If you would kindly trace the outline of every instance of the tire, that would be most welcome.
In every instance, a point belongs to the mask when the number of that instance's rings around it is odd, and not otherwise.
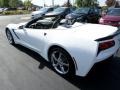
[[[14,45],[15,43],[12,35],[10,31],[10,30],[7,29],[6,31],[6,35],[8,40],[11,45]]]
[[[54,70],[60,75],[64,77],[68,77],[74,75],[75,75],[75,68],[74,63],[71,57],[64,49],[58,47],[56,48],[51,49],[49,56],[50,61]]]

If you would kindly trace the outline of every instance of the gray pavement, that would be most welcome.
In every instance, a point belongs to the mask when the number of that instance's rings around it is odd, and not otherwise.
[[[26,48],[19,45],[15,46],[9,45],[9,44],[5,36],[5,34],[4,30],[6,25],[10,23],[17,23],[21,22],[28,21],[27,19],[29,19],[29,15],[14,15],[12,16],[0,16],[0,90],[120,90],[120,52],[115,58],[115,59],[103,62],[96,64],[90,72],[87,77],[83,78],[75,76],[70,79],[71,78],[64,78],[55,73],[51,68],[51,67],[48,62],[45,61],[41,56],[34,52]]]

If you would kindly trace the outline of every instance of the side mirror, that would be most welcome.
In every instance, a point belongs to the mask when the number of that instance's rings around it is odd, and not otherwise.
[[[66,23],[66,19],[62,19],[60,22],[60,24],[65,24]]]
[[[19,29],[23,29],[24,27],[24,25],[20,26],[19,25]]]

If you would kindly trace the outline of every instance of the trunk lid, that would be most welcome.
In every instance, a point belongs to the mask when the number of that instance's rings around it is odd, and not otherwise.
[[[76,31],[75,35],[79,37],[80,36],[81,37],[85,37],[83,38],[95,40],[97,39],[106,37],[112,35],[117,32],[118,28],[111,26],[104,25],[94,24],[85,24],[81,26],[78,27],[80,28],[75,29],[75,33]]]

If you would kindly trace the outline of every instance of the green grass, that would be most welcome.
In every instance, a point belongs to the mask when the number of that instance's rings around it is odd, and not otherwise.
[[[6,11],[2,12],[2,15],[15,15],[26,14],[30,14],[30,11],[26,10],[15,10],[13,11]]]

